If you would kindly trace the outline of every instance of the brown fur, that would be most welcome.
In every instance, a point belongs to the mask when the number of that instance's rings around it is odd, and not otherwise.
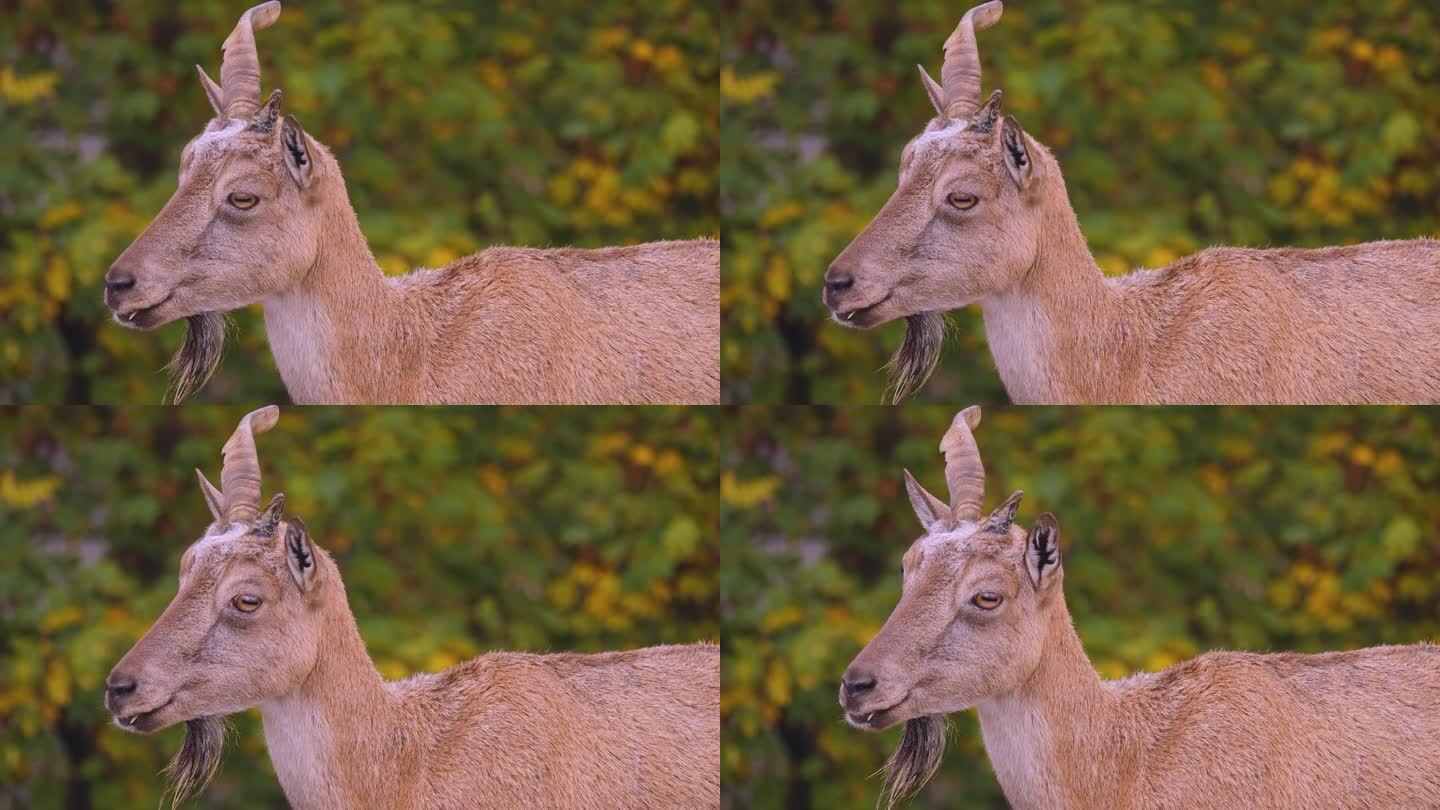
[[[292,399],[301,403],[716,403],[719,399],[719,242],[708,238],[592,250],[492,248],[442,267],[393,278],[384,275],[365,243],[336,159],[290,117],[281,118],[279,90],[249,119],[233,120],[221,112],[182,152],[178,190],[147,229],[116,261],[107,275],[106,302],[122,326],[151,330],[179,318],[263,304],[272,353]],[[177,381],[176,395],[186,394],[214,354],[188,360],[183,350],[177,368],[202,371]],[[243,210],[231,202],[237,191],[258,201]]]
[[[870,328],[895,319],[980,305],[994,362],[1011,399],[1018,403],[1419,403],[1440,401],[1440,343],[1430,338],[1440,330],[1440,243],[1427,239],[1379,242],[1318,250],[1211,248],[1160,269],[1105,278],[1086,246],[1055,158],[1010,118],[999,119],[998,92],[968,121],[939,115],[905,148],[897,190],[866,229],[840,254],[827,273],[826,302],[841,325]],[[947,203],[952,192],[975,197],[974,207],[959,211]],[[912,378],[891,377],[901,398],[919,384]]]
[[[387,684],[366,653],[336,562],[314,544],[298,518],[282,519],[283,497],[277,496],[263,513],[242,523],[228,525],[215,497],[209,499],[217,520],[181,559],[179,592],[145,636],[120,660],[107,680],[106,704],[121,729],[146,733],[195,719],[174,771],[177,798],[201,786],[219,758],[220,717],[259,706],[273,767],[289,802],[294,808],[631,807],[713,808],[719,805],[719,647],[712,643],[590,654],[490,653],[444,671]],[[225,457],[247,474],[250,455],[243,445]],[[259,609],[244,614],[234,603],[239,596],[259,598]]]
[[[1058,525],[1050,514],[1041,515],[1029,532],[1008,522],[1009,501],[983,522],[933,514],[939,500],[906,482],[926,533],[905,553],[903,594],[887,622],[847,669],[839,697],[848,721],[859,729],[876,730],[976,707],[987,752],[1008,801],[1017,808],[1328,807],[1435,807],[1440,801],[1440,688],[1440,647],[1430,644],[1379,647],[1314,655],[1211,652],[1161,672],[1104,682],[1091,667],[1064,601]],[[919,788],[934,747],[891,762],[891,798]],[[972,602],[984,591],[1004,596],[998,608],[984,611]]]

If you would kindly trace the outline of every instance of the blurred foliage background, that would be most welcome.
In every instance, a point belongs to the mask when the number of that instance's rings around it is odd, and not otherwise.
[[[257,35],[263,89],[284,88],[284,108],[336,153],[370,247],[387,273],[440,265],[493,244],[602,246],[718,234],[718,26],[714,2],[587,0],[481,3],[308,0],[287,3],[277,24]],[[114,326],[102,304],[102,278],[110,263],[148,224],[174,190],[180,149],[213,116],[193,66],[198,63],[218,80],[221,44],[252,0],[223,3],[136,2],[79,4],[21,0],[0,19],[0,402],[161,403],[165,380],[161,369],[182,339],[181,324],[143,335]],[[240,313],[229,356],[198,401],[283,401],[285,393],[266,346],[258,305]]]
[[[1019,0],[1007,3],[1002,22],[978,35],[985,93],[1002,87],[1006,111],[1057,155],[1091,252],[1109,275],[1161,265],[1211,244],[1320,246],[1436,234],[1440,208],[1440,9],[1434,2],[1311,0],[1184,2]],[[829,324],[820,297],[823,271],[894,191],[901,147],[934,115],[915,70],[918,62],[938,77],[944,41],[972,1],[907,0],[891,3],[724,0],[721,209],[725,221],[723,370],[727,402],[880,402],[885,377],[878,370],[901,341],[900,323],[862,334]],[[978,309],[957,314],[947,359],[918,402],[1005,400],[986,347]]]
[[[1440,414],[1432,409],[989,408],[976,434],[987,471],[987,509],[1016,488],[1025,490],[1018,521],[1026,527],[1043,511],[1054,511],[1061,526],[1066,599],[1088,653],[1104,678],[1161,669],[1210,649],[1319,651],[1440,639],[1440,461]],[[873,775],[899,740],[899,729],[876,735],[847,728],[837,702],[839,677],[881,625],[899,598],[901,556],[921,531],[903,490],[902,468],[908,467],[929,490],[948,501],[938,444],[956,409],[914,405],[902,408],[748,408],[730,411],[721,439],[724,805],[729,808],[871,810],[882,782]],[[1000,808],[1007,806],[987,762],[973,711],[952,716],[957,730],[940,773],[910,806]]]
[[[276,429],[257,438],[265,493],[286,492],[288,513],[304,517],[317,543],[337,558],[359,628],[380,671],[390,679],[443,668],[493,649],[594,651],[718,639],[717,410],[700,408],[372,409],[285,408]],[[102,702],[104,677],[174,597],[180,555],[210,522],[192,468],[218,482],[221,447],[247,408],[13,408],[0,411],[0,808],[155,809],[164,781],[159,771],[178,748],[184,731],[177,727],[146,738],[111,727]],[[257,711],[241,715],[216,781],[197,803],[206,807],[284,807],[266,752]]]

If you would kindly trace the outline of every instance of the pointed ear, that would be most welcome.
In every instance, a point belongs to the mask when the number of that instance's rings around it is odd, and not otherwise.
[[[997,88],[993,92],[985,104],[971,118],[967,125],[967,131],[978,134],[991,134],[999,117],[1001,108],[1002,91]]]
[[[223,110],[223,95],[220,86],[210,79],[201,66],[197,64],[196,68],[210,103],[217,117],[224,117]]]
[[[1046,512],[1038,517],[1027,535],[1026,550],[1026,568],[1032,583],[1037,591],[1046,588],[1057,579],[1061,569],[1058,525],[1053,514]]]
[[[277,493],[266,507],[257,517],[251,527],[250,534],[259,537],[273,537],[277,526],[281,518],[285,498],[283,493]]]
[[[216,522],[223,522],[223,497],[220,491],[209,482],[200,470],[196,468],[196,472],[205,500]]]
[[[1033,163],[1028,146],[1028,137],[1012,116],[1005,116],[1001,130],[1001,145],[1005,166],[1019,189],[1024,190],[1030,186],[1033,176]]]
[[[945,115],[944,108],[944,95],[943,90],[939,84],[930,76],[923,66],[917,64],[923,84],[932,103],[937,113],[942,117]]]
[[[914,478],[907,468],[904,473],[906,490],[915,513],[927,533],[937,528],[949,528],[952,522],[952,513],[948,505],[925,490]]]
[[[301,189],[308,188],[314,177],[314,162],[311,155],[310,143],[308,137],[293,116],[285,115],[283,122],[281,136],[281,146],[286,167],[294,180]]]
[[[995,508],[987,518],[983,526],[984,531],[997,534],[1008,534],[1014,519],[1023,495],[1023,490],[1016,490],[1010,494],[1004,502]]]
[[[314,583],[316,570],[314,551],[306,528],[302,520],[297,517],[293,517],[286,521],[284,540],[285,552],[290,573],[302,592],[308,591]]]
[[[251,130],[268,134],[273,132],[275,124],[278,118],[283,94],[281,88],[274,88],[266,103],[251,120],[249,128]]]

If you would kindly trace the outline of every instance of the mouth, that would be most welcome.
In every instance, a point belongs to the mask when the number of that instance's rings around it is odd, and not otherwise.
[[[117,323],[127,328],[136,329],[147,329],[159,325],[159,319],[156,315],[157,311],[172,299],[173,293],[167,295],[161,301],[153,305],[124,312],[113,310],[113,317]]]
[[[903,698],[886,708],[863,711],[845,711],[845,718],[848,724],[855,728],[868,731],[881,731],[894,725],[899,721],[896,717],[896,709],[905,702]]]
[[[882,322],[875,317],[876,311],[891,298],[893,292],[887,294],[877,302],[867,306],[845,310],[833,310],[832,316],[838,324],[851,328],[867,328],[877,325]]]
[[[147,733],[157,730],[160,726],[156,719],[159,713],[173,703],[174,697],[172,697],[156,708],[146,711],[126,716],[114,715],[115,723],[121,728],[127,731],[142,733]]]

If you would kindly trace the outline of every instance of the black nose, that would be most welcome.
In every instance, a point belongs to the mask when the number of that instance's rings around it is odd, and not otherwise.
[[[108,293],[114,294],[126,291],[135,286],[135,276],[130,272],[112,267],[105,276],[105,286]]]
[[[826,291],[833,294],[842,292],[852,287],[854,283],[853,275],[847,270],[832,265],[825,274],[824,281]]]
[[[106,684],[107,693],[112,702],[116,700],[127,696],[135,692],[137,685],[135,679],[124,674],[113,672],[107,677]]]
[[[842,684],[847,696],[852,698],[871,690],[875,687],[876,681],[873,674],[864,672],[847,672],[842,679]]]

